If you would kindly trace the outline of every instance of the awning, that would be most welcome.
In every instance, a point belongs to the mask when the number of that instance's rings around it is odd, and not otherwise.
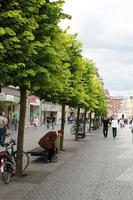
[[[20,97],[15,96],[11,95],[7,95],[4,93],[0,93],[0,101],[5,101],[19,103],[20,101]]]

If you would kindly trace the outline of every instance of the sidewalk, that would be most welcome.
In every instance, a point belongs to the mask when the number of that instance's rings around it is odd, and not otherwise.
[[[63,151],[58,154],[58,162],[53,162],[46,164],[44,164],[41,160],[36,158],[37,157],[30,157],[30,164],[27,171],[27,176],[19,178],[15,177],[12,177],[10,181],[9,185],[5,185],[1,179],[0,180],[0,196],[2,200],[6,199],[11,200],[19,200],[24,199],[29,200],[33,198],[32,193],[35,189],[35,186],[41,184],[49,175],[53,174],[67,162],[71,161],[71,160],[77,151],[80,151],[80,149],[84,144],[84,143],[90,139],[93,134],[92,132],[89,137],[87,134],[87,136],[84,140],[74,141],[74,136],[70,134],[69,130],[71,126],[69,124],[65,129],[65,130],[64,151]],[[49,131],[43,125],[36,130],[33,129],[35,128],[26,129],[25,132],[25,150],[28,150],[35,147],[35,145],[37,145],[36,141],[38,141],[37,139],[39,138],[45,133]],[[55,127],[57,128],[55,129],[60,129],[60,125],[59,125]],[[16,138],[16,134],[14,134],[13,138]]]
[[[43,163],[32,161],[30,165],[29,171],[29,175],[25,177],[12,179],[9,185],[5,186],[0,180],[0,196],[2,200],[72,200],[133,200],[133,143],[132,136],[128,127],[123,129],[119,130],[117,138],[113,139],[111,130],[109,130],[109,134],[107,139],[104,138],[101,129],[99,129],[91,135],[80,141],[76,142],[68,138],[65,139],[64,147],[65,151],[60,153],[58,162],[56,163],[45,164]]]

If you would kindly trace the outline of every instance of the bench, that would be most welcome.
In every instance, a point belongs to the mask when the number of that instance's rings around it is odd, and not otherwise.
[[[29,154],[32,156],[42,157],[44,163],[48,163],[48,151],[47,150],[42,148],[43,147],[37,147],[27,152]]]
[[[97,129],[101,126],[97,125],[94,125],[90,127],[92,128],[90,129],[95,130]]]
[[[85,136],[85,132],[83,132],[79,131],[78,134],[78,138],[81,139],[85,138],[86,134]]]

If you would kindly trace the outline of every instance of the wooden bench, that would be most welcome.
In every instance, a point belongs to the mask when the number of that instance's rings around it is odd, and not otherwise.
[[[44,163],[48,163],[48,151],[47,150],[42,148],[43,147],[37,147],[27,152],[29,154],[32,156],[42,157],[42,158],[44,162]]]

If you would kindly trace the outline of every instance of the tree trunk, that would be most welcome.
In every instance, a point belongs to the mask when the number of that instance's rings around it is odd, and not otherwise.
[[[61,129],[63,132],[64,133],[65,122],[65,105],[62,105],[62,112],[61,125]],[[63,133],[63,135],[60,139],[60,151],[63,151],[63,143],[64,139],[64,135]]]
[[[10,126],[12,129],[13,122],[12,124],[13,118],[13,102],[11,102],[11,108],[10,106],[11,112],[11,119]]]
[[[25,120],[26,104],[26,90],[21,88],[20,89],[20,111],[19,122],[18,131],[17,146],[17,153],[16,168],[16,176],[20,176],[18,177],[22,176],[22,165],[23,159],[22,161],[23,157],[23,151],[24,135],[24,124]]]
[[[78,137],[79,127],[79,119],[80,111],[80,107],[78,107],[77,113],[76,126],[75,140],[76,141],[78,141]]]
[[[89,114],[89,123],[90,121],[89,126],[89,133],[91,133],[91,122],[92,124],[91,112]]]
[[[86,112],[87,114],[86,109],[85,107],[84,119],[83,130],[84,133],[86,133]]]

